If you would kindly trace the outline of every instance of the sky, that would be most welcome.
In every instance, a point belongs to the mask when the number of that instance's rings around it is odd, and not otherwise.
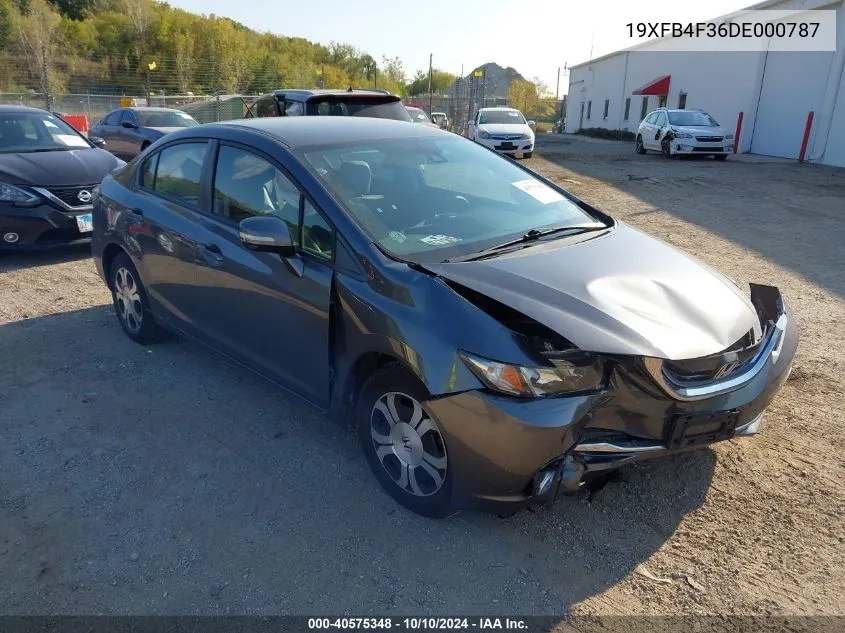
[[[429,54],[433,55],[434,67],[457,74],[464,68],[464,75],[483,63],[493,62],[514,68],[528,79],[539,78],[555,93],[560,66],[560,95],[568,91],[568,75],[563,68],[597,57],[631,45],[626,26],[629,22],[685,22],[712,19],[749,6],[754,0],[532,0],[528,2],[516,0],[278,0],[266,2],[240,2],[236,0],[167,0],[170,5],[198,13],[229,17],[257,31],[304,38],[326,45],[333,41],[349,43],[367,52],[380,62],[382,55],[400,58],[409,77],[418,69],[428,70]]]

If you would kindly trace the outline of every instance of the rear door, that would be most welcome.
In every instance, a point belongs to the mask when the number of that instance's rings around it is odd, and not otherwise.
[[[177,328],[192,334],[196,334],[197,304],[195,254],[200,228],[200,210],[205,203],[202,191],[202,174],[210,153],[208,141],[192,139],[169,145],[146,158],[140,169],[139,184],[136,193],[136,206],[132,211],[134,222],[129,226],[127,239],[135,242],[140,253],[140,272],[156,315],[168,321]]]
[[[117,134],[119,127],[122,114],[122,110],[118,110],[112,112],[104,118],[100,125],[96,127],[96,131],[92,131],[92,135],[102,137],[106,142],[106,149],[115,154],[118,154],[118,143]]]
[[[118,129],[118,145],[120,154],[127,158],[132,158],[138,154],[140,145],[139,120],[135,113],[128,109],[123,111],[120,121],[120,126]],[[125,127],[125,123],[134,127]]]
[[[266,155],[236,144],[220,143],[217,154],[212,187],[212,212],[202,224],[196,257],[198,294],[200,300],[195,307],[203,316],[201,324],[203,339],[227,354],[321,406],[327,406],[329,390],[329,305],[333,274],[334,230],[282,167]],[[298,255],[291,258],[247,249],[238,238],[238,223],[245,218],[259,215],[275,215],[287,224],[293,241],[298,245]]]

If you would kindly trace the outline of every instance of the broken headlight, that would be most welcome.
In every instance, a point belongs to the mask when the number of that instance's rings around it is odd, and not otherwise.
[[[584,353],[573,353],[550,359],[553,367],[528,367],[513,365],[492,360],[464,352],[460,352],[460,356],[470,370],[489,388],[506,394],[527,397],[547,397],[599,389],[603,381],[603,366],[599,359]]]

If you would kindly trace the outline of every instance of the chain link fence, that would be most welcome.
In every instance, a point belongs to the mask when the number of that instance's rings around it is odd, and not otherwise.
[[[201,123],[205,123],[243,118],[247,111],[246,105],[252,102],[258,95],[153,95],[148,98],[143,95],[109,95],[85,93],[71,94],[47,94],[35,92],[20,93],[0,92],[0,104],[20,105],[45,109],[64,114],[85,115],[92,125],[110,112],[126,105],[166,107],[183,110],[188,113]]]
[[[407,105],[421,108],[428,112],[440,112],[445,113],[449,121],[449,129],[457,134],[465,135],[467,131],[467,124],[475,115],[479,109],[487,107],[505,106],[519,109],[527,119],[536,121],[538,132],[557,131],[560,121],[565,113],[565,100],[551,99],[541,99],[529,104],[512,103],[506,98],[476,98],[472,96],[426,95],[418,95],[404,99]]]

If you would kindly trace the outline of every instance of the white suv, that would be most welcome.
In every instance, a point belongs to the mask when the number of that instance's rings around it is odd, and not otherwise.
[[[734,142],[734,135],[723,130],[715,119],[705,112],[698,110],[692,110],[660,108],[650,113],[640,124],[636,140],[636,153],[645,154],[649,150],[661,151],[668,158],[683,155],[711,155],[718,160],[725,160],[733,150]]]
[[[519,110],[503,107],[481,108],[468,124],[468,137],[478,143],[502,153],[511,154],[518,158],[522,157],[529,158],[533,155],[535,141],[534,122],[526,120],[524,116]]]

